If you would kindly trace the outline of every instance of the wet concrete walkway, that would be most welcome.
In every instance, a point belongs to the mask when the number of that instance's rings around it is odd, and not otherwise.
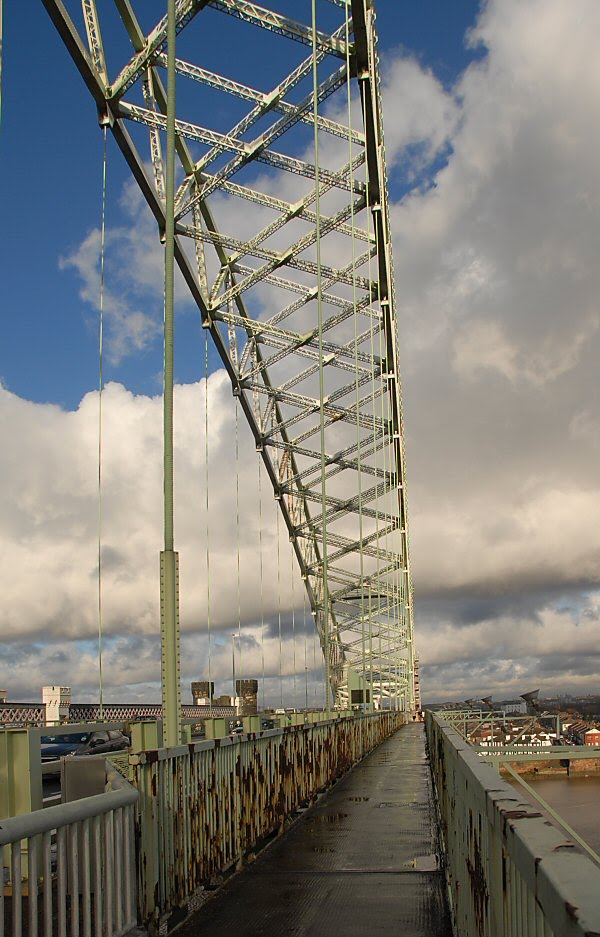
[[[443,874],[437,864],[438,842],[429,768],[426,757],[423,725],[410,724],[399,731],[367,757],[244,871],[233,878],[176,933],[181,937],[269,937],[276,935],[299,937],[373,937],[380,934],[389,937],[451,937]]]

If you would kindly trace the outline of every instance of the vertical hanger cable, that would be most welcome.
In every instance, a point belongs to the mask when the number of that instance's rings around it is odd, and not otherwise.
[[[209,492],[209,443],[208,420],[209,362],[208,328],[205,332],[205,424],[204,428],[205,434],[205,484],[206,544],[206,594],[208,650],[208,667],[209,699],[212,706],[213,700],[212,671],[212,650],[211,617],[210,565],[210,530],[209,513],[210,509]]]
[[[103,634],[102,579],[102,547],[103,525],[102,480],[102,435],[103,423],[102,404],[103,382],[103,330],[105,279],[106,207],[107,149],[107,127],[103,126],[102,206],[101,215],[100,262],[100,297],[98,335],[99,359],[98,409],[98,544],[97,548],[98,566],[98,647],[99,703],[99,719],[103,720],[103,681],[102,668]]]
[[[261,624],[261,651],[262,673],[262,711],[265,711],[265,652],[264,643],[265,627],[264,604],[263,536],[263,522],[262,499],[262,473],[261,458],[259,453],[258,458],[258,481],[259,503],[259,544],[260,598]]]

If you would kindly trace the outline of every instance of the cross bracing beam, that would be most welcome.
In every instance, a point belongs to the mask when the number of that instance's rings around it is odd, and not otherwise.
[[[313,42],[313,33],[311,28],[303,24],[296,22],[244,0],[210,0],[211,6],[266,29],[275,31],[282,35],[311,46]],[[339,57],[345,59],[348,51],[343,40],[317,30],[316,37],[317,48]]]
[[[176,59],[176,70],[180,74],[216,90],[220,90],[239,98],[259,105],[256,120],[270,110],[274,110],[289,115],[295,115],[298,107],[284,100],[283,96],[288,89],[275,89],[271,92],[265,93],[185,61]],[[358,131],[336,121],[320,116],[318,120],[318,128],[346,140],[350,137],[354,143],[364,145],[364,135]],[[166,67],[166,57],[163,53],[155,56],[155,64]],[[312,118],[302,113],[299,120],[312,125]],[[312,56],[309,65],[307,73],[312,66]]]
[[[252,269],[247,278],[235,286],[216,296],[211,296],[212,301],[211,308],[218,308],[240,293],[250,288],[256,282],[261,281],[274,270],[286,266],[290,268],[312,274],[316,274],[316,263],[299,258],[298,254],[314,244],[315,236],[312,231],[295,244],[290,245],[283,253],[258,247],[257,241],[245,243],[232,236],[213,231],[203,231],[198,233],[197,237],[207,242],[220,245],[224,248],[236,251],[235,256],[229,259],[225,272],[226,276],[233,265],[240,271],[237,261],[242,256],[252,256],[267,260],[267,264],[262,268]],[[322,274],[333,282],[341,283],[374,293],[376,292],[376,283],[358,275],[352,275],[343,269],[337,270],[322,264]],[[328,219],[327,232],[335,229],[336,224],[335,219]],[[346,209],[341,214],[346,216]]]
[[[244,330],[252,340],[275,347],[285,347],[300,354],[302,349],[309,349],[306,353],[307,358],[312,356],[310,349],[317,334],[314,329],[306,333],[295,332],[279,327],[276,320],[281,321],[281,317],[274,317],[269,320],[251,320],[229,308],[223,309],[210,307],[211,321],[224,323]],[[382,370],[382,359],[376,355],[351,349],[351,342],[343,344],[325,343],[326,353],[332,356],[330,364],[347,371],[348,358],[354,356],[358,362],[361,370],[368,369],[372,374],[373,362],[379,374]],[[340,305],[343,311],[324,322],[322,331],[328,331],[347,319],[356,311],[361,312],[371,300],[367,297],[353,305],[346,300],[327,293],[332,305]],[[239,377],[251,378],[264,369],[265,362],[261,362],[260,366],[247,368],[252,345],[248,343],[239,364]],[[369,331],[360,334],[356,343],[359,347],[369,338]],[[301,376],[294,376],[283,387],[293,386]],[[265,282],[270,283],[272,278],[268,277]],[[305,294],[305,287],[300,290]],[[313,297],[306,296],[307,301]]]
[[[240,273],[239,259],[249,256],[275,261],[277,267],[284,263],[294,269],[306,270],[314,274],[314,264],[310,267],[300,265],[292,260],[316,242],[316,233],[312,230],[287,248],[283,260],[280,252],[259,247],[290,219],[285,217],[280,223],[274,222],[249,241],[245,242],[233,236],[210,230],[198,230],[192,227],[180,228],[181,232],[198,239],[220,245],[235,252],[228,260],[228,267],[222,268],[221,282],[217,279],[213,288],[214,300],[219,299],[219,305],[227,302],[229,295],[219,295],[217,284],[222,285],[222,278],[233,265]],[[352,204],[344,206],[335,216],[322,218],[320,236],[339,230],[341,223],[364,208],[363,198]],[[347,271],[343,270],[339,276],[337,271],[331,271],[322,267],[322,273],[336,282],[346,282],[359,288],[373,292],[375,285],[362,277],[351,276],[348,280]],[[369,259],[371,250],[361,257],[363,262]],[[286,288],[286,280],[279,284]],[[252,274],[258,272],[251,269]]]
[[[177,120],[176,125],[177,136],[194,142],[216,146],[223,150],[228,150],[238,154],[238,158],[229,163],[222,171],[206,181],[199,197],[205,199],[233,174],[250,162],[257,162],[301,176],[311,179],[315,176],[315,166],[305,160],[291,157],[283,153],[268,149],[260,140],[250,144],[237,137],[215,131],[187,121]],[[116,109],[119,116],[144,125],[150,129],[166,131],[166,119],[164,115],[132,103],[121,101]],[[342,176],[322,170],[323,179],[333,186],[360,194],[366,190],[362,182],[347,183]],[[196,199],[192,199],[179,214],[177,220],[193,207]]]
[[[221,94],[249,106],[248,112],[225,132],[206,119],[204,127],[177,113],[174,138],[182,183],[177,194],[175,258],[227,372],[266,469],[300,569],[327,663],[333,692],[339,705],[349,701],[351,670],[370,685],[374,697],[410,699],[412,672],[412,607],[405,498],[404,455],[390,233],[373,0],[336,0],[341,20],[333,33],[305,24],[244,0],[177,0],[177,32],[200,30],[210,8],[236,17],[249,31],[249,43],[261,41],[255,26],[271,34],[269,41],[287,42],[289,73],[265,92],[256,89],[249,57],[247,75],[228,76],[227,17],[223,17],[223,68],[212,72],[202,60],[203,40],[186,45],[199,51],[197,61],[176,60],[180,79],[203,94]],[[114,0],[135,53],[122,64],[112,85],[107,81],[104,51],[108,34],[94,0],[83,0],[87,42],[81,39],[62,0],[43,0],[93,97],[103,122],[110,127],[162,232],[166,223],[163,155],[167,105],[161,74],[165,67],[166,19],[144,34],[130,0]],[[240,221],[240,231],[219,223],[224,199]],[[143,150],[127,129],[132,122],[148,129],[148,151]],[[362,124],[346,104],[353,96],[361,98]],[[300,131],[307,125],[316,131],[313,149]],[[252,140],[247,133],[258,121],[269,127]],[[293,50],[314,43],[314,53],[304,59]],[[195,242],[195,260],[183,247],[189,237]],[[327,139],[327,161],[320,157],[320,138]],[[317,329],[316,307],[324,312]]]
[[[185,28],[196,15],[208,5],[260,27],[308,45],[312,43],[312,31],[302,24],[243,0],[181,0],[176,5],[176,28],[178,33]],[[107,91],[110,98],[118,99],[139,79],[143,71],[151,64],[155,55],[165,49],[167,37],[167,20],[166,15],[148,36],[145,44],[123,69],[114,83]],[[318,31],[317,36],[317,45],[321,51],[345,59],[347,54],[346,44],[339,38]],[[127,8],[123,19],[130,33],[139,29],[130,3],[121,3],[117,0],[117,5],[122,9]]]
[[[264,133],[247,144],[246,150],[235,157],[217,176],[215,180],[207,184],[199,197],[206,197],[224,180],[229,178],[251,160],[255,158],[297,123],[303,121],[313,108],[315,96],[321,104],[339,88],[343,86],[346,80],[346,69],[344,65],[336,72],[327,78],[319,88],[316,94],[311,93],[298,104],[292,107]],[[257,107],[247,117],[233,127],[227,138],[236,140],[241,139],[244,133],[270,109]],[[230,149],[225,139],[222,143],[218,143],[196,163],[196,170],[201,172],[220,155],[223,150]]]
[[[106,82],[108,81],[105,57],[95,0],[83,0],[82,4],[84,19],[90,52],[93,63],[97,71]]]
[[[313,340],[315,336],[313,332],[302,335],[281,330],[271,331],[271,324],[263,330],[262,323],[256,323],[254,331],[242,324],[241,317],[230,313],[225,314],[213,313],[214,320],[224,322],[231,326],[238,325],[246,330],[248,334],[260,339],[261,344],[280,349],[279,351],[264,361],[264,366],[269,367],[287,355],[292,353],[307,358],[314,359],[318,353],[315,349]],[[369,359],[366,354],[361,353],[355,362],[348,360],[349,350],[347,346],[341,346],[330,351],[331,359],[327,364],[341,370],[354,372],[358,369],[361,376],[360,380],[364,382],[365,376],[370,380],[374,373],[381,374],[381,363],[374,358]],[[282,392],[290,389],[315,373],[315,366],[311,365],[281,385]],[[259,368],[248,367],[248,357],[245,357],[238,365],[240,380],[248,381],[261,372]],[[334,322],[323,324],[332,327],[352,313],[343,313],[345,315],[336,317]]]
[[[265,193],[259,192],[247,186],[227,180],[220,187],[223,192],[252,202],[280,213],[276,221],[279,226],[294,218],[306,221],[311,224],[316,224],[316,213],[307,208],[314,200],[314,190],[307,196],[294,203],[276,197],[271,193]],[[348,225],[339,225],[338,232],[358,240],[369,241],[374,244],[375,239],[373,233],[355,224],[354,228]],[[199,236],[192,227],[187,228],[180,221],[179,226],[180,231],[192,237]],[[191,174],[181,185],[182,193],[187,190],[194,178]],[[353,162],[353,169],[364,163],[364,157],[360,156]],[[322,193],[326,190],[327,186],[321,186]],[[184,200],[182,194],[178,201]],[[206,174],[207,179],[211,178],[210,174]]]
[[[295,124],[299,122],[311,122],[308,116],[314,105],[315,96],[321,104],[346,81],[346,68],[345,64],[318,86],[317,90],[307,95],[297,104],[286,103],[283,115],[259,138],[261,146],[266,146],[281,136]],[[312,65],[312,55],[281,84],[268,95],[264,95],[261,101],[232,128],[231,135],[241,137],[263,117],[275,109],[275,104],[281,102],[283,97],[310,72]],[[218,148],[204,155],[196,164],[196,168],[201,171],[219,154]],[[255,146],[260,145],[256,141]]]
[[[362,448],[360,465],[357,459],[349,458],[358,452],[358,444],[354,444],[344,449],[326,457],[327,468],[325,474],[328,479],[347,469],[365,472],[371,476],[386,479],[389,488],[397,484],[397,477],[395,472],[387,472],[380,468],[368,464],[365,460],[377,454],[385,444],[385,437],[381,435],[370,444]],[[289,482],[304,490],[314,485],[314,476],[316,469],[312,466],[294,476],[290,476]]]

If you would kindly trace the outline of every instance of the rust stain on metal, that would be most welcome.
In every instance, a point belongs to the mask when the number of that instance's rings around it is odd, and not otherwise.
[[[140,850],[140,907],[147,922],[150,907],[163,919],[203,889],[212,887],[230,869],[239,867],[243,861],[251,861],[256,849],[281,830],[298,809],[314,801],[319,791],[324,790],[405,721],[403,715],[386,713],[363,718],[361,726],[357,720],[341,720],[325,724],[302,725],[268,737],[263,734],[239,739],[235,746],[216,740],[213,747],[197,750],[195,745],[186,746],[185,753],[158,761],[158,752],[149,752],[146,764],[136,766],[135,782],[139,789],[147,792],[137,826],[140,831],[147,824],[157,832]],[[321,822],[338,823],[345,819],[346,813],[325,816]],[[148,881],[149,869],[155,869],[155,880]]]
[[[574,921],[578,921],[578,907],[574,906],[568,902],[565,902],[565,909],[570,919]]]
[[[489,898],[485,868],[482,860],[481,847],[481,837],[482,831],[480,814],[476,825],[474,824],[472,810],[469,809],[469,827],[468,834],[470,855],[467,856],[466,863],[469,876],[473,901],[473,909],[477,933],[482,937],[486,932]]]
[[[511,811],[503,811],[503,816],[507,819],[539,818],[543,816],[540,812],[530,812],[526,810],[513,810]]]

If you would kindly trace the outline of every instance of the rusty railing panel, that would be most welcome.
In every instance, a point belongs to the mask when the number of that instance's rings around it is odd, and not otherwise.
[[[174,748],[147,751],[132,756],[133,782],[140,794],[137,817],[139,918],[150,930],[166,930],[183,913],[190,913],[200,904],[203,889],[219,880],[221,876],[245,861],[269,837],[283,830],[285,820],[336,780],[406,721],[405,713],[387,711],[202,742]]]

